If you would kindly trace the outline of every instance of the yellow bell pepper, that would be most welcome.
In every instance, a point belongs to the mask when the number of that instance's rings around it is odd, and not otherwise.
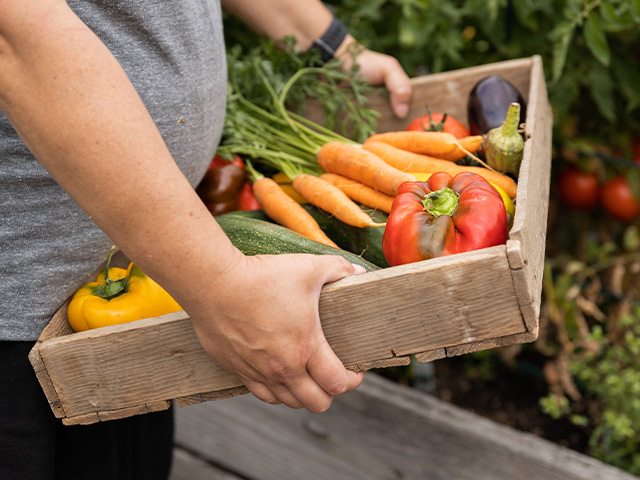
[[[287,175],[281,172],[277,172],[272,178],[280,187],[280,188],[298,203],[301,204],[305,204],[309,202],[293,188],[292,181]]]
[[[109,268],[110,253],[106,269],[98,275],[95,282],[90,282],[79,289],[72,298],[67,311],[68,320],[73,330],[78,332],[101,327],[125,323],[145,318],[150,318],[182,310],[179,304],[158,284],[132,263],[125,269],[114,267]]]

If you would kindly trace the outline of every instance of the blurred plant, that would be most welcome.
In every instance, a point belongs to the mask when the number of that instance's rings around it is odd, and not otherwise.
[[[412,76],[428,72],[437,72],[538,54],[542,57],[548,81],[550,99],[555,111],[558,130],[563,127],[573,133],[599,136],[604,139],[617,138],[620,145],[628,143],[631,133],[640,131],[640,83],[636,80],[640,67],[640,2],[625,0],[467,0],[434,1],[428,0],[330,0],[328,2],[358,40],[370,48],[394,55]]]
[[[583,427],[590,432],[590,455],[635,474],[640,473],[640,456],[637,452],[640,444],[640,316],[640,244],[637,225],[628,225],[620,229],[607,222],[597,234],[602,242],[585,242],[583,251],[584,261],[565,253],[546,260],[544,280],[544,299],[540,322],[540,336],[535,343],[536,350],[547,358],[544,370],[550,394],[540,400],[541,409],[555,419],[567,417],[575,424]],[[606,231],[619,230],[620,234],[613,238],[607,236]]]

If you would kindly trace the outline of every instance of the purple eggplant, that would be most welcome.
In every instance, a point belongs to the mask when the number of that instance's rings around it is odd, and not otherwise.
[[[476,84],[469,95],[468,104],[468,119],[470,131],[472,135],[484,135],[495,127],[500,127],[505,120],[510,105],[515,102],[521,105],[519,123],[524,123],[526,116],[526,104],[522,96],[515,86],[505,79],[497,75],[493,75],[483,79]]]

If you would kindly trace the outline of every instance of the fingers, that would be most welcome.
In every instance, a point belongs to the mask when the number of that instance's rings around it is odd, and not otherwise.
[[[346,370],[325,339],[320,322],[318,303],[323,285],[365,271],[362,267],[354,265],[341,256],[297,255],[254,256],[249,258],[227,277],[227,286],[235,293],[229,296],[219,289],[216,296],[206,298],[199,316],[190,312],[196,333],[205,350],[226,369],[238,377],[254,396],[269,404],[284,404],[292,408],[305,408],[312,412],[322,412],[330,407],[333,397],[356,388],[362,382],[362,376]]]
[[[357,388],[363,380],[364,373],[357,374],[347,370],[326,341],[317,317],[315,325],[307,335],[306,345],[293,346],[292,349],[301,351],[303,362],[297,363],[295,356],[290,353],[271,363],[269,372],[263,371],[265,383],[251,382],[245,384],[256,397],[271,404],[283,403],[291,408],[304,408],[313,413],[325,412],[330,406],[334,397]],[[365,273],[364,267],[352,264],[340,256],[318,256],[308,258],[311,263],[308,267],[318,276],[317,289],[325,284],[353,274]]]
[[[321,388],[329,395],[333,397],[353,390],[361,384],[364,378],[364,372],[357,373],[346,369],[329,345],[325,340],[314,353],[307,364],[307,369],[310,375]]]
[[[312,259],[316,265],[313,267],[321,278],[320,287],[327,283],[333,282],[351,275],[363,273],[366,271],[361,265],[352,264],[343,257],[331,255],[332,256],[316,256]]]
[[[406,117],[409,111],[409,104],[412,93],[412,89],[409,77],[406,74],[399,64],[396,66],[390,68],[385,78],[385,84],[390,93],[390,100],[392,109],[395,115],[401,118]]]

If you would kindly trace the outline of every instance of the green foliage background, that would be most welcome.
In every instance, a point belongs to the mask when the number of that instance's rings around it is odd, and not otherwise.
[[[589,134],[608,139],[614,138],[622,145],[626,145],[631,135],[640,131],[640,0],[472,0],[466,1],[396,0],[344,0],[326,2],[347,25],[354,36],[369,48],[396,56],[410,76],[428,72],[432,73],[539,54],[543,60],[558,133],[570,126],[570,133]]]

